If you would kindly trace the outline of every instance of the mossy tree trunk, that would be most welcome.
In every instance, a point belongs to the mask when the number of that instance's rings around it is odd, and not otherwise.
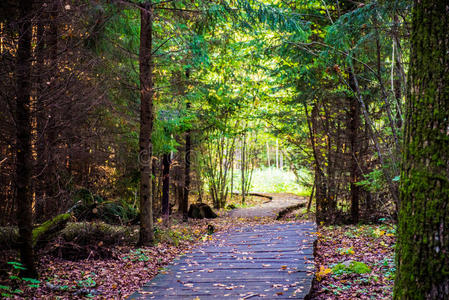
[[[153,69],[152,46],[152,25],[153,15],[151,0],[140,6],[141,24],[139,57],[141,108],[140,117],[139,155],[140,161],[140,224],[139,245],[150,245],[154,243],[153,222],[152,199],[152,181],[151,177],[152,161],[152,141],[151,139],[153,127]]]
[[[398,228],[397,263],[397,272],[394,290],[394,299],[449,299],[449,51],[449,7],[447,1],[415,0],[414,4],[409,75],[409,90],[407,95],[405,137],[403,156],[403,167],[401,177],[399,223]]]

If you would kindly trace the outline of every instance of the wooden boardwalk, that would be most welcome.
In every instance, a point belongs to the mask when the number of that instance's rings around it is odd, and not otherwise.
[[[157,276],[128,299],[263,299],[303,299],[308,293],[310,289],[314,271],[313,244],[315,237],[316,225],[310,221],[303,223],[293,223],[249,226],[228,233],[216,233],[214,241],[194,249],[189,253],[181,257],[168,266],[165,271]]]

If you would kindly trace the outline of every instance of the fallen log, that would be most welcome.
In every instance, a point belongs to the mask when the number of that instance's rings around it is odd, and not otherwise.
[[[53,238],[66,226],[68,221],[71,217],[71,213],[63,213],[51,219],[46,221],[42,224],[34,229],[33,229],[32,233],[33,243],[33,247],[35,247],[39,244],[41,246]]]
[[[251,192],[249,193],[246,194],[246,195],[259,197],[268,198],[270,200],[274,199],[273,198],[273,197],[268,195],[259,193]],[[236,192],[234,192],[231,194],[240,196],[243,194]]]

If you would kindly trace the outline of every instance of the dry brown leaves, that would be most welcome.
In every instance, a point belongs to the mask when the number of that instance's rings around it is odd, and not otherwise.
[[[130,295],[140,287],[150,280],[177,256],[186,252],[194,246],[214,239],[214,235],[207,235],[207,224],[213,225],[215,232],[230,230],[235,227],[249,226],[262,224],[281,223],[287,221],[276,221],[271,218],[233,218],[221,217],[213,220],[190,220],[186,223],[172,221],[169,227],[164,227],[162,219],[155,223],[158,227],[169,232],[168,236],[172,238],[171,242],[162,242],[152,247],[146,247],[138,248],[130,246],[116,246],[109,249],[113,252],[113,259],[89,259],[77,261],[71,261],[47,255],[40,258],[38,265],[41,283],[38,288],[28,288],[25,284],[13,287],[23,290],[20,296],[29,299],[81,299],[90,298],[101,299],[124,298]],[[12,282],[6,282],[7,285],[13,286]]]
[[[312,299],[391,299],[395,270],[394,259],[395,227],[385,224],[383,225],[337,226],[321,227],[318,232],[317,253],[315,260],[317,268],[317,278],[322,280],[315,280],[313,290]],[[354,272],[339,272],[333,267],[340,262],[348,264],[352,261],[364,262],[372,271],[361,275]]]

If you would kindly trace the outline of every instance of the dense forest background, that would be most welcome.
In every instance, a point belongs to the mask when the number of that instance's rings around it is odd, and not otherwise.
[[[114,224],[140,224],[140,244],[151,244],[153,240],[153,219],[177,211],[187,219],[188,203],[207,202],[217,209],[225,208],[232,197],[238,196],[243,206],[248,193],[261,191],[261,177],[285,176],[290,183],[267,188],[271,191],[286,191],[309,195],[319,224],[356,224],[388,219],[396,223],[400,204],[401,160],[411,53],[412,3],[408,1],[309,1],[303,0],[161,1],[64,1],[60,0],[8,1],[0,3],[0,226],[17,226],[24,241],[21,245],[22,256],[31,257],[26,263],[32,274],[33,227],[62,214],[72,211],[78,221],[98,219]]]
[[[263,3],[239,1],[227,3],[164,1],[151,4],[151,73],[154,122],[152,133],[154,190],[156,214],[161,199],[164,174],[169,174],[174,204],[182,202],[185,172],[186,140],[190,140],[189,152],[192,183],[189,190],[200,198],[211,197],[216,208],[224,205],[228,194],[234,191],[247,192],[253,169],[274,167],[292,171],[302,185],[315,192],[318,220],[328,222],[357,222],[385,213],[394,217],[397,200],[398,165],[407,67],[410,5],[406,2],[336,3],[305,1]],[[31,189],[34,215],[39,223],[71,208],[78,199],[89,195],[131,210],[138,208],[139,179],[139,138],[140,107],[139,48],[141,39],[140,12],[144,8],[130,2],[87,2],[35,1],[27,16],[31,20],[30,79],[30,169],[33,177]],[[17,4],[5,2],[2,8],[1,36],[2,84],[2,146],[2,206],[2,225],[15,222],[14,177],[17,159],[15,145],[17,131],[14,72],[18,55],[19,11]],[[170,173],[162,173],[170,165]]]

